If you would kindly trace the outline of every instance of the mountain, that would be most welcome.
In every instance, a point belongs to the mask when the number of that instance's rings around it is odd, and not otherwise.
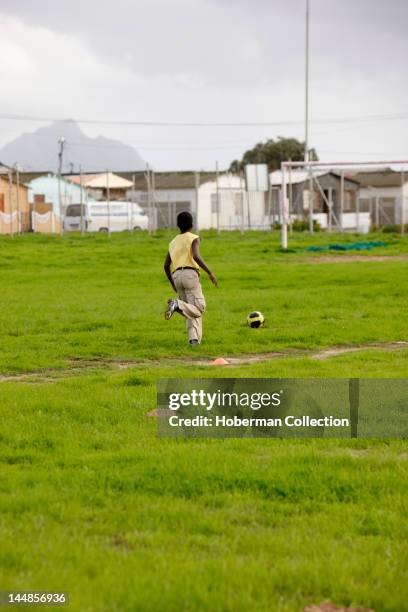
[[[144,169],[147,165],[135,149],[118,141],[99,136],[95,138],[88,137],[74,120],[70,120],[56,122],[30,133],[24,133],[13,141],[0,148],[0,159],[3,163],[11,165],[17,162],[25,171],[56,171],[58,167],[58,156],[59,146],[58,141],[61,137],[65,137],[62,172],[79,172],[80,164],[83,172],[97,172],[109,170],[116,171],[131,171]]]

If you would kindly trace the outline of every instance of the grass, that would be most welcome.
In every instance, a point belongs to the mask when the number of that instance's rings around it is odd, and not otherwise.
[[[239,377],[310,376],[407,376],[408,351],[366,350],[318,361],[302,351],[341,345],[407,340],[406,312],[408,259],[366,262],[319,263],[320,253],[306,253],[306,245],[359,239],[352,236],[296,236],[291,242],[294,252],[280,253],[277,235],[251,233],[244,235],[205,233],[202,252],[219,277],[220,289],[214,290],[203,280],[208,306],[204,321],[205,341],[196,354],[188,350],[181,320],[163,321],[162,307],[170,293],[161,270],[168,235],[130,235],[45,237],[33,236],[0,239],[0,374],[38,372],[32,379],[0,382],[1,429],[0,434],[0,589],[69,591],[72,611],[185,610],[256,610],[299,611],[308,604],[328,599],[341,605],[363,605],[382,612],[405,610],[408,597],[405,567],[406,442],[401,440],[158,440],[155,420],[145,416],[155,405],[155,382],[158,377],[235,376]],[[237,367],[211,368],[194,364],[190,360],[279,350],[288,353],[279,358]],[[408,255],[408,239],[387,236],[388,247],[375,249],[371,254]],[[266,330],[249,330],[245,324],[245,314],[256,307],[269,317]],[[122,371],[97,359],[119,360],[151,360]],[[72,370],[73,358],[96,359],[90,369]]]
[[[161,268],[169,236],[159,234],[152,237],[144,236],[112,235],[108,247],[106,236],[64,237],[25,236],[20,240],[3,238],[0,244],[1,291],[0,296],[0,337],[2,345],[0,372],[15,372],[65,366],[72,357],[159,358],[189,354],[180,320],[165,324],[162,316],[165,302],[172,292]],[[206,356],[268,351],[272,349],[311,348],[399,339],[408,329],[401,315],[406,309],[408,286],[405,280],[408,270],[408,261],[372,262],[368,253],[366,262],[335,264],[327,263],[309,265],[310,261],[318,261],[320,254],[308,254],[300,249],[311,243],[311,238],[297,237],[290,243],[298,252],[286,254],[279,252],[279,236],[252,232],[242,240],[239,234],[204,235],[202,250],[219,277],[219,290],[210,287],[207,278],[202,279],[209,309],[204,318],[205,338],[200,354]],[[245,322],[246,314],[255,309],[265,312],[269,328],[258,334],[247,328]],[[390,247],[375,249],[375,254],[408,253],[408,241],[394,237]],[[322,243],[328,237],[317,234],[312,243]],[[346,260],[350,254],[338,255]]]

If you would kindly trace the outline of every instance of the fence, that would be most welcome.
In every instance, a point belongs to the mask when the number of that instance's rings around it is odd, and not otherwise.
[[[215,172],[189,172],[157,173],[148,168],[136,174],[126,173],[128,185],[133,183],[132,188],[124,189],[120,196],[120,202],[142,209],[147,217],[146,227],[151,233],[161,228],[175,228],[177,216],[181,211],[188,211],[192,214],[196,229],[237,230],[270,230],[283,223],[291,227],[295,221],[303,220],[312,232],[316,221],[326,231],[354,231],[364,233],[375,227],[400,225],[402,231],[408,216],[408,174],[390,172],[395,186],[375,186],[369,184],[367,177],[361,182],[358,164],[339,164],[311,163],[307,168],[303,162],[285,162],[283,171],[270,173],[268,191],[248,191],[243,173]],[[83,219],[77,224],[67,227],[65,220],[67,203],[81,207],[81,201],[89,207],[91,203],[87,196],[86,189],[81,187],[78,203],[72,198],[68,201],[62,190],[59,203],[56,199],[48,204],[52,210],[36,210],[36,198],[43,195],[34,193],[33,213],[0,213],[0,233],[12,233],[28,231],[43,233],[63,233],[67,230],[91,231],[95,226]],[[99,194],[106,205],[106,224],[98,230],[109,232],[134,229],[133,219],[128,218],[124,227],[116,222],[118,200],[114,200],[108,181],[106,189]],[[383,170],[378,170],[368,178],[378,179]],[[282,209],[282,193],[285,192],[286,210]],[[62,208],[61,218],[54,212]],[[106,178],[112,174],[106,171]]]
[[[14,211],[11,213],[0,212],[0,234],[17,234],[24,233],[30,231],[31,227],[30,217],[29,213],[23,212]]]
[[[62,229],[61,225],[62,221],[60,217],[54,214],[53,212],[39,213],[32,211],[32,231],[39,233],[60,233]]]
[[[184,186],[172,184],[167,172],[163,178],[159,172],[156,180],[152,179],[147,180],[145,185],[138,184],[138,188],[129,191],[127,196],[135,199],[143,208],[149,217],[155,214],[156,228],[175,228],[177,216],[182,211],[191,212],[196,229],[238,230],[257,229],[267,230],[271,228],[270,197],[262,192],[247,192],[243,175],[230,173],[216,174],[205,173],[203,177],[199,172],[191,173],[188,181],[183,177]],[[177,172],[173,176],[177,181]]]
[[[300,218],[308,221],[310,233],[314,231],[314,222],[325,218],[328,231],[342,231],[350,230],[368,232],[370,228],[375,227],[399,225],[402,235],[405,230],[405,222],[408,211],[408,183],[405,179],[408,161],[395,161],[375,162],[283,162],[280,171],[272,174],[272,182],[280,186],[281,197],[282,247],[287,249],[287,226],[291,227],[293,220]],[[397,164],[402,167],[401,171],[395,173],[390,167]]]
[[[357,201],[356,209],[360,214],[365,212],[369,214],[370,219],[372,226],[379,227],[401,225],[408,217],[404,212],[408,211],[408,198],[402,195],[391,197],[383,197],[376,195],[375,190],[370,197],[359,197]]]

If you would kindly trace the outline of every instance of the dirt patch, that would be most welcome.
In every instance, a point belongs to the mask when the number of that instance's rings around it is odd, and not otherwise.
[[[136,547],[131,543],[121,534],[114,534],[114,535],[111,540],[112,547],[113,546],[117,548],[132,550]]]
[[[65,378],[70,375],[72,376],[80,374],[81,370],[77,369],[73,369],[71,370],[62,370],[55,371],[51,370],[39,372],[30,372],[19,374],[0,374],[0,382],[26,382],[31,384],[40,383],[49,383],[54,382],[59,379]]]
[[[254,354],[243,355],[238,357],[226,357],[227,365],[246,365],[283,358],[294,357],[310,357],[311,359],[322,360],[348,353],[366,350],[396,350],[408,347],[408,341],[396,341],[385,343],[371,343],[356,345],[330,347],[316,352],[308,350],[290,350],[279,352],[269,352]],[[191,360],[187,363],[193,365],[208,366],[213,365],[213,361],[195,360]]]
[[[335,356],[341,355],[346,353],[355,352],[362,350],[362,347],[357,346],[355,347],[336,347],[322,351],[321,352],[311,356],[311,358],[318,360],[323,360]],[[374,348],[371,344],[369,348]]]
[[[248,364],[252,363],[256,363],[260,361],[267,361],[272,360],[277,358],[286,357],[298,354],[298,353],[294,351],[290,352],[269,352],[261,354],[252,355],[248,355],[241,357],[230,357],[226,360],[232,365],[239,365],[243,363],[247,363]]]
[[[160,363],[160,360],[134,359],[120,359],[99,357],[91,358],[85,358],[75,357],[70,359],[70,363],[75,364],[75,367],[80,369],[96,367],[98,368],[103,367],[107,367],[111,366],[116,367],[120,369],[125,369],[140,364],[142,365],[147,363],[155,365]]]
[[[15,374],[0,374],[0,382],[52,383],[62,379],[79,375],[85,372],[99,372],[103,370],[121,370],[139,366],[151,367],[156,366],[186,365],[191,366],[213,366],[213,359],[194,359],[187,357],[171,358],[173,359],[151,360],[147,359],[123,360],[99,358],[89,359],[74,358],[70,360],[72,366],[62,369],[53,369]],[[318,360],[322,360],[348,353],[369,350],[398,350],[408,347],[408,340],[383,343],[369,343],[365,344],[333,347],[317,351],[303,350],[290,350],[241,355],[242,356],[226,357],[226,366],[248,365],[278,359],[294,357],[307,357]]]
[[[306,353],[304,351],[288,350],[289,351],[275,352],[269,352],[253,354],[248,354],[235,357],[231,357],[227,356],[225,365],[243,365],[277,359],[285,357],[298,356]],[[191,359],[177,359],[178,363],[182,362],[198,366],[211,366],[218,365],[213,362],[213,360]]]
[[[373,262],[396,261],[408,261],[408,255],[387,256],[387,255],[382,256],[378,255],[345,255],[347,256],[341,255],[314,257],[309,259],[307,263],[342,263],[365,262]]]
[[[150,411],[147,414],[148,417],[160,418],[162,417],[166,418],[168,415],[168,411],[164,409],[154,409]]]
[[[313,604],[303,609],[303,612],[376,612],[370,608],[370,609],[363,607],[350,607],[338,606],[328,601],[329,602],[324,602],[320,604]]]
[[[370,454],[371,450],[370,448],[366,448],[364,449],[348,449],[348,454],[354,458],[366,457],[366,456]]]
[[[322,360],[341,355],[343,354],[365,350],[397,350],[408,346],[408,341],[395,341],[397,342],[367,344],[348,346],[342,346],[329,348],[321,351],[315,354],[311,355],[311,359]]]

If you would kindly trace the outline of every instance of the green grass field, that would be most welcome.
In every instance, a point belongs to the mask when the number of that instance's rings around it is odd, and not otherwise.
[[[339,605],[360,605],[382,612],[407,610],[406,501],[407,446],[403,440],[158,440],[155,420],[146,414],[155,407],[155,383],[158,377],[234,376],[239,377],[326,376],[408,377],[408,258],[408,238],[369,236],[388,242],[388,246],[361,253],[308,253],[307,245],[359,240],[356,236],[293,235],[289,254],[280,252],[278,233],[218,234],[203,233],[202,253],[219,278],[218,290],[202,279],[207,302],[203,345],[194,351],[187,344],[182,319],[163,320],[163,309],[172,291],[161,269],[170,234],[134,235],[0,238],[0,590],[68,591],[71,611],[263,610],[300,612],[305,606],[328,599]],[[209,364],[216,357],[234,357],[279,352],[248,364],[214,367]],[[246,314],[255,308],[265,313],[269,325],[263,330],[251,330],[245,325]],[[327,349],[357,347],[361,350],[315,358]]]

